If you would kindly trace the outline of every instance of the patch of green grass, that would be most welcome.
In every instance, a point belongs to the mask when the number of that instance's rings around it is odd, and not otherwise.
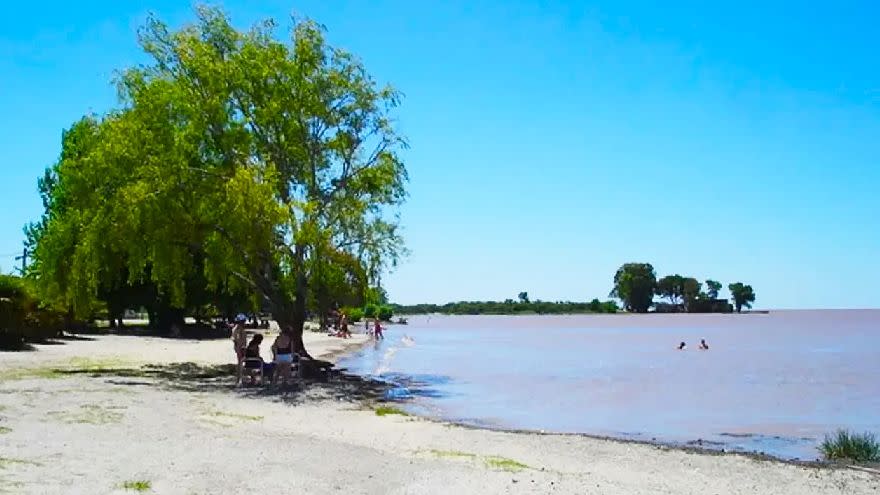
[[[63,378],[80,373],[86,374],[91,373],[116,374],[127,376],[140,376],[144,374],[137,363],[116,358],[97,359],[87,358],[73,358],[66,362],[56,363],[40,367],[28,368],[14,368],[0,371],[0,382],[28,379],[54,379]]]
[[[460,451],[449,451],[432,449],[432,450],[427,451],[431,454],[438,457],[450,458],[469,459],[475,459],[477,458],[476,454],[469,453]]]
[[[410,414],[398,408],[390,406],[380,406],[375,409],[375,414],[378,416],[397,415],[406,416],[410,416]]]
[[[11,465],[20,465],[41,466],[40,462],[31,461],[23,459],[3,457],[0,457],[0,469],[3,469]]]
[[[515,472],[531,468],[527,465],[519,462],[512,459],[495,456],[485,458],[485,463],[489,468],[512,472]]]
[[[124,409],[124,407],[119,407],[109,406],[105,407],[98,405],[91,404],[81,405],[80,410],[64,411],[50,411],[46,415],[68,424],[88,424],[99,425],[117,423],[121,421],[123,417],[122,413],[116,411],[115,409]]]
[[[0,371],[0,382],[5,381],[11,381],[36,378],[51,379],[63,378],[66,375],[54,367],[42,367],[40,368],[14,368]]]
[[[862,433],[860,434],[840,429],[833,435],[827,435],[819,447],[819,449],[827,460],[848,460],[861,463],[880,462],[880,443],[872,433]]]
[[[147,480],[134,480],[130,481],[126,481],[121,485],[123,489],[133,491],[141,492],[145,492],[151,490],[151,482]]]
[[[12,429],[7,427],[0,426],[0,434],[7,434],[13,431],[12,430]]]

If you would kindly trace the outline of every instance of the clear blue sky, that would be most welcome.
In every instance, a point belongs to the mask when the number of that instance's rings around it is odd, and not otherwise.
[[[880,267],[880,53],[880,4],[871,1],[813,4],[791,1],[698,2],[612,1],[598,2],[452,1],[374,1],[223,2],[236,23],[243,27],[269,15],[285,21],[293,10],[326,24],[331,42],[359,54],[377,79],[394,84],[406,94],[399,125],[413,146],[405,155],[411,175],[411,198],[402,211],[410,257],[384,281],[393,299],[403,303],[514,297],[524,289],[534,298],[578,300],[607,296],[615,268],[627,261],[651,261],[660,274],[674,273],[753,284],[761,308],[878,307]],[[9,2],[0,21],[0,211],[0,268],[8,272],[22,243],[21,225],[41,214],[35,179],[59,152],[61,130],[87,111],[104,112],[116,103],[110,80],[115,69],[145,61],[136,44],[135,30],[150,9],[174,25],[193,18],[185,1]]]

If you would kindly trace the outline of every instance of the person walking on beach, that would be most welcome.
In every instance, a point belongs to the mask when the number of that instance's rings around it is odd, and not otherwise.
[[[709,348],[708,344],[706,343],[705,339],[701,339],[701,341],[699,347],[700,350],[708,350]]]
[[[679,350],[685,350],[686,348],[686,343],[682,341],[677,348]]]

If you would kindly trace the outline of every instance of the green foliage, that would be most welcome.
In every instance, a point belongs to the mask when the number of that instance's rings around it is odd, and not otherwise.
[[[374,305],[378,306],[381,305],[388,304],[388,299],[387,292],[381,287],[371,287],[366,290],[365,298],[368,305]]]
[[[682,305],[688,311],[695,300],[705,295],[701,293],[701,283],[694,278],[690,277],[684,277],[678,274],[661,277],[657,282],[655,289],[656,295],[667,298],[672,305]]]
[[[717,298],[722,287],[721,283],[715,280],[707,279],[705,283],[707,287],[707,297],[710,299],[715,299]]]
[[[34,247],[34,273],[42,296],[53,304],[85,316],[96,309],[103,291],[149,283],[166,308],[185,308],[197,290],[249,295],[255,307],[267,307],[277,320],[301,329],[309,301],[317,307],[335,299],[360,299],[367,280],[374,280],[404,253],[393,210],[404,201],[407,173],[398,153],[407,145],[392,126],[400,95],[392,87],[379,87],[356,57],[326,44],[323,28],[310,20],[296,21],[286,42],[278,41],[272,20],[238,32],[221,10],[199,6],[195,23],[175,30],[151,16],[138,35],[149,62],[120,71],[116,82],[122,106],[105,115],[84,117],[62,135],[62,154],[40,182],[47,213],[27,230]]]
[[[742,307],[751,308],[752,304],[755,300],[755,295],[751,286],[737,282],[727,286],[731,294],[731,300],[732,300],[737,312],[741,312]]]
[[[364,308],[363,313],[364,317],[369,318],[375,318],[378,312],[379,307],[375,304],[367,304]]]
[[[693,304],[698,298],[706,296],[702,293],[701,288],[702,284],[694,278],[688,277],[683,280],[681,293],[686,310],[690,311]]]
[[[487,466],[493,469],[510,472],[517,472],[525,469],[529,469],[529,466],[525,464],[512,459],[496,456],[486,457],[485,462]]]
[[[409,414],[402,410],[398,408],[390,406],[380,406],[375,409],[375,414],[378,416],[399,415],[402,416],[409,416]]]
[[[626,310],[634,312],[647,312],[653,301],[653,297],[657,283],[656,275],[653,266],[648,263],[627,263],[620,267],[614,276],[614,287],[609,296],[620,299],[623,303]]]
[[[349,322],[353,323],[361,321],[364,317],[364,311],[360,308],[352,307],[347,308],[343,308],[342,312],[348,317]]]
[[[383,305],[378,308],[376,316],[382,321],[390,321],[394,314],[394,310],[391,306]]]
[[[519,302],[525,304],[525,303],[529,303],[529,299],[528,292],[520,292],[518,295]]]
[[[535,301],[527,303],[518,303],[512,300],[507,300],[503,302],[489,301],[468,301],[449,303],[442,305],[431,304],[403,305],[392,305],[397,314],[434,314],[473,315],[536,314],[567,314],[590,313],[615,313],[620,310],[614,301],[600,302],[597,298],[590,302],[557,302]]]
[[[66,327],[65,315],[61,313],[45,307],[35,296],[35,291],[29,280],[10,275],[0,275],[0,349],[21,349],[27,341],[37,341],[56,336]]]
[[[145,492],[151,490],[152,485],[150,481],[146,480],[133,480],[122,483],[122,488],[125,490],[141,492]]]
[[[827,460],[848,460],[863,463],[869,463],[880,462],[880,443],[873,434],[869,433],[856,434],[842,429],[837,431],[835,435],[827,435],[819,447],[819,449]]]
[[[668,299],[671,304],[680,304],[681,302],[683,292],[684,278],[680,275],[676,274],[674,275],[668,275],[663,277],[658,280],[655,289],[656,295]]]
[[[318,314],[325,315],[333,308],[340,305],[350,308],[362,305],[365,299],[365,293],[367,289],[367,275],[362,265],[357,258],[346,252],[330,250],[324,254],[311,260],[309,275],[309,286],[311,290],[312,310]],[[362,316],[362,310],[358,309],[358,314]],[[346,310],[347,315],[352,316],[350,312]]]

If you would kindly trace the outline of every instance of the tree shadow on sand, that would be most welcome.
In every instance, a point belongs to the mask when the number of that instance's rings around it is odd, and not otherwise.
[[[363,378],[338,371],[325,372],[306,378],[298,378],[290,385],[274,385],[270,384],[236,387],[236,368],[235,364],[208,365],[186,362],[138,367],[91,367],[53,370],[57,373],[67,375],[83,375],[95,378],[105,378],[108,384],[137,387],[159,387],[171,390],[198,393],[213,392],[232,393],[242,397],[257,399],[270,399],[295,405],[310,401],[329,400],[349,402],[382,401],[391,387],[388,383]]]

